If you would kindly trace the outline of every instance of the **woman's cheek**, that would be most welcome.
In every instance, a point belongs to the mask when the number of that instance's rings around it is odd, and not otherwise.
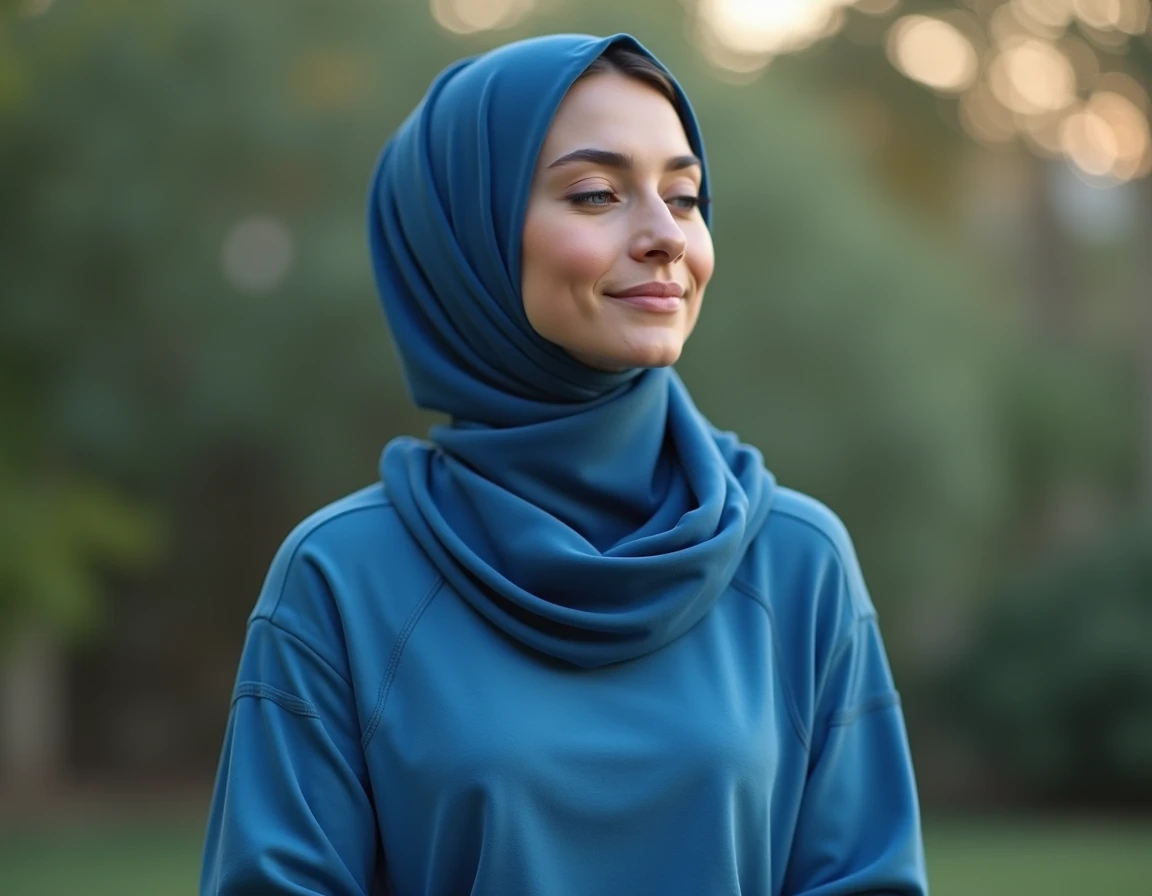
[[[602,226],[603,222],[593,218],[560,221],[547,229],[545,236],[550,268],[568,282],[571,288],[580,291],[581,287],[590,288],[611,271],[618,248],[609,228]]]

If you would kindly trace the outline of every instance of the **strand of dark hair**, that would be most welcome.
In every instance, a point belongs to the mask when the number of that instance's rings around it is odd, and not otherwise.
[[[679,110],[680,104],[674,85],[668,74],[649,58],[630,48],[619,44],[614,44],[607,49],[582,72],[581,78],[602,73],[614,72],[637,80],[654,88],[664,96]]]

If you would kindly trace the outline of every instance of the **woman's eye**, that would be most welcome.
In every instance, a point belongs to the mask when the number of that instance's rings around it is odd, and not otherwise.
[[[672,197],[665,201],[669,204],[685,210],[693,210],[699,207],[702,203],[701,197],[690,195]]]
[[[596,190],[571,195],[567,198],[574,204],[588,206],[605,206],[610,205],[615,198],[614,192],[610,190]]]

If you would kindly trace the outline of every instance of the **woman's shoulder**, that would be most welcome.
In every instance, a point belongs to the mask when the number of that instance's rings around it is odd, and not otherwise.
[[[759,548],[777,553],[784,552],[814,559],[822,558],[846,574],[855,575],[858,571],[858,560],[853,542],[847,527],[841,518],[831,507],[812,496],[790,488],[778,486],[773,496],[771,508],[758,540]]]
[[[818,499],[793,489],[776,487],[770,512],[759,534],[750,546],[736,581],[746,590],[754,591],[780,626],[796,636],[803,630],[806,642],[835,640],[859,621],[875,613],[848,528],[837,513]]]
[[[344,496],[310,513],[293,528],[282,543],[277,556],[285,554],[294,555],[304,552],[319,552],[338,556],[353,552],[366,543],[377,544],[381,534],[400,524],[398,516],[381,483],[375,483]]]
[[[750,548],[736,584],[745,594],[755,598],[764,608],[770,620],[777,663],[804,729],[811,732],[819,692],[836,656],[842,656],[871,622],[875,613],[847,527],[836,512],[817,499],[794,490],[779,488],[764,526]]]
[[[438,575],[405,528],[381,483],[374,484],[345,496],[306,516],[283,540],[272,561],[252,618],[265,618],[311,641],[310,632],[322,638],[337,629],[349,633],[370,628],[379,636],[391,628],[399,629],[408,611],[438,579]]]

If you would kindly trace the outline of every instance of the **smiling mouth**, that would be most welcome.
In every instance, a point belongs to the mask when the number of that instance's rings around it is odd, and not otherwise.
[[[680,284],[673,282],[650,282],[617,292],[604,294],[609,298],[636,309],[656,313],[673,313],[679,310],[682,304],[685,290]]]
[[[618,292],[607,293],[610,297],[622,299],[626,298],[643,297],[682,298],[685,292],[684,287],[673,281],[666,282],[660,281],[647,282]]]
[[[683,301],[679,296],[665,296],[649,294],[639,294],[626,296],[607,296],[612,300],[636,309],[656,313],[673,313],[679,310]]]

